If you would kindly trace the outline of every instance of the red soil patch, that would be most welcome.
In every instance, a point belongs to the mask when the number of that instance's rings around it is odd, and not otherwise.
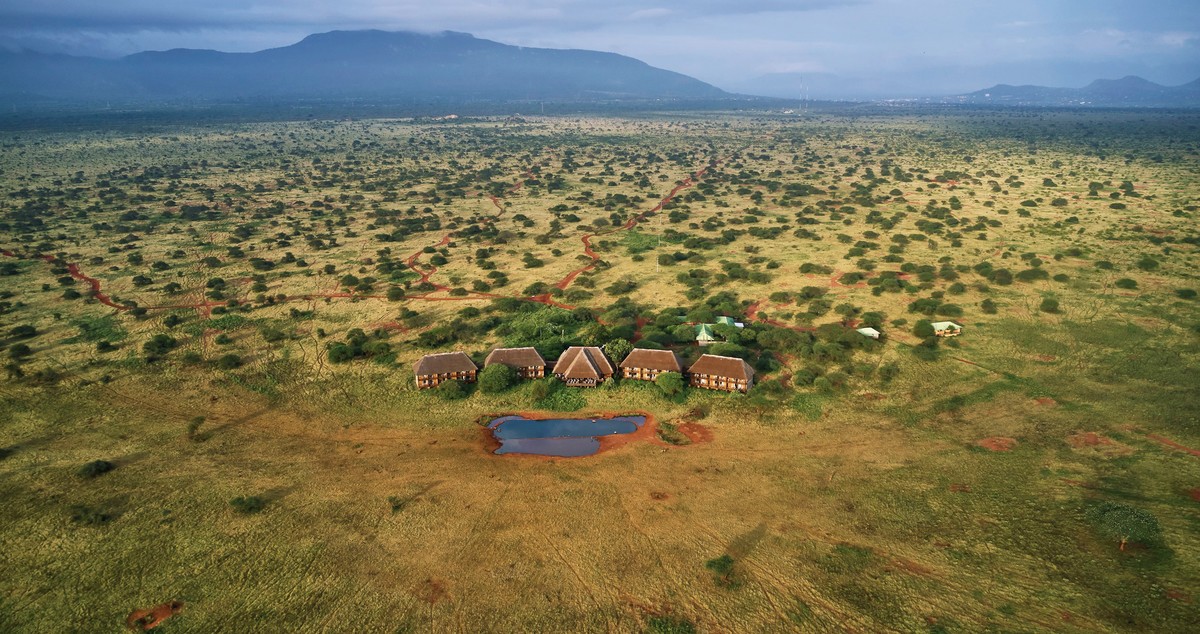
[[[1095,432],[1080,432],[1066,438],[1067,443],[1074,449],[1078,451],[1087,451],[1097,453],[1107,457],[1127,456],[1135,452],[1134,448],[1117,442],[1112,439]]]
[[[929,577],[933,576],[933,570],[914,561],[901,558],[893,557],[889,563],[888,568],[904,572],[921,577]]]
[[[1054,355],[1037,355],[1035,358],[1039,361],[1043,362],[1047,362],[1047,363],[1056,361],[1057,357]]]
[[[421,585],[416,594],[423,601],[432,605],[439,603],[449,597],[448,583],[445,580],[437,578],[429,578]]]
[[[1002,452],[1011,451],[1018,443],[1016,439],[1004,437],[989,437],[977,441],[977,445],[991,451],[995,451]]]
[[[1161,444],[1190,454],[1194,456],[1200,457],[1200,450],[1190,448],[1173,441],[1167,438],[1154,434],[1146,434],[1146,437]]]
[[[689,422],[678,426],[677,430],[684,434],[694,444],[702,444],[711,442],[714,437],[713,432],[708,428],[696,422]]]
[[[970,493],[972,490],[970,486],[965,484],[956,483],[952,483],[949,487],[950,492],[965,493]]]
[[[1200,488],[1195,488],[1189,491],[1189,496],[1193,501],[1200,502]]]
[[[651,499],[658,501],[663,501],[669,499],[670,495],[664,492],[654,491],[650,493]]]
[[[1053,406],[1057,405],[1057,401],[1050,397],[1039,397],[1034,400],[1038,405],[1047,406]]]
[[[867,392],[860,396],[865,400],[875,401],[884,400],[887,398],[885,394]]]
[[[1172,600],[1190,604],[1192,600],[1191,596],[1186,592],[1176,589],[1167,589],[1165,593],[1166,598]]]
[[[1068,443],[1073,447],[1094,447],[1100,445],[1109,445],[1114,444],[1112,440],[1095,432],[1081,432],[1067,438]]]
[[[158,626],[167,619],[181,612],[184,604],[180,601],[172,601],[147,609],[138,609],[130,613],[126,620],[127,627],[134,630],[146,631]]]

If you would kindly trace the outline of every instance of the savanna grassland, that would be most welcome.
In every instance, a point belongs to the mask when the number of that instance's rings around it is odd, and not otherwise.
[[[623,631],[1186,632],[1200,622],[1200,319],[1197,296],[1200,114],[1154,111],[842,110],[797,115],[681,113],[622,117],[278,122],[5,132],[0,139],[0,340],[6,375],[0,386],[0,629],[7,631],[121,631],[133,610],[180,602],[156,631]],[[695,359],[694,325],[731,315],[746,327],[719,325],[710,352],[747,358],[758,374],[748,396],[625,381],[581,391],[547,380],[497,388],[415,390],[411,365],[425,353],[464,349],[478,361],[494,346],[535,346],[550,360],[570,344],[661,347]],[[514,412],[651,413],[660,434],[576,460],[488,454],[482,417]],[[929,321],[960,323],[957,338],[931,337]],[[865,324],[884,332],[878,343],[854,331]]]

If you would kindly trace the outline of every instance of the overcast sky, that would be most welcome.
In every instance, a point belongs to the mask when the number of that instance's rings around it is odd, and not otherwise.
[[[0,47],[111,57],[135,52],[183,47],[247,52],[291,44],[311,33],[338,29],[455,30],[511,44],[558,48],[584,48],[621,53],[731,89],[743,88],[751,78],[773,73],[802,73],[817,81],[827,73],[895,92],[950,94],[1002,83],[1081,86],[1096,78],[1136,74],[1161,83],[1180,84],[1200,77],[1200,0],[434,0],[188,0],[3,0],[0,4]]]

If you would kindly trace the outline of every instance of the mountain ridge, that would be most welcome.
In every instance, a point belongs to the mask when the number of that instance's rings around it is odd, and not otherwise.
[[[1177,86],[1165,86],[1135,75],[1127,75],[1118,79],[1097,79],[1080,88],[1001,84],[951,98],[964,103],[1032,106],[1155,107],[1200,107],[1200,78]]]
[[[143,51],[113,60],[25,52],[0,54],[0,94],[37,96],[53,100],[80,102],[111,101],[358,99],[424,99],[508,101],[538,99],[593,100],[601,99],[720,98],[731,96],[717,87],[679,73],[650,66],[640,60],[610,52],[520,47],[450,31],[432,34],[369,30],[314,33],[291,45],[247,53],[182,48],[159,51]]]

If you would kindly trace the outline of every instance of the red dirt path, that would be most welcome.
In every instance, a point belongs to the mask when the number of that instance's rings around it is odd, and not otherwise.
[[[147,609],[133,610],[126,619],[126,626],[131,629],[141,631],[146,631],[156,627],[169,618],[181,612],[184,604],[180,601],[172,601]]]
[[[1015,439],[1006,437],[989,437],[977,441],[977,445],[991,451],[1004,452],[1011,451],[1019,442]]]
[[[1146,437],[1168,447],[1189,453],[1194,456],[1200,457],[1200,450],[1187,447],[1162,436],[1155,434],[1146,434]]]

